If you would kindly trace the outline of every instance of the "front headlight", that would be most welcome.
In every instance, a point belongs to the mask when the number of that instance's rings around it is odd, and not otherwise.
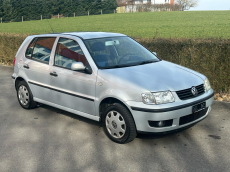
[[[162,104],[175,102],[175,100],[173,95],[170,91],[166,91],[164,92],[148,93],[143,93],[142,96],[143,103],[148,104]]]
[[[211,89],[211,86],[209,81],[207,77],[204,82],[204,87],[206,92]]]
[[[142,99],[143,103],[148,104],[155,104],[155,100],[151,92],[147,93],[143,93],[142,95]]]

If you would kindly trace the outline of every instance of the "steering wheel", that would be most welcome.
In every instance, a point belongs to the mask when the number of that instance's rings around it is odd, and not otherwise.
[[[123,61],[126,56],[131,55],[133,54],[130,53],[126,53],[126,54],[122,56],[118,62],[119,65],[122,61]]]

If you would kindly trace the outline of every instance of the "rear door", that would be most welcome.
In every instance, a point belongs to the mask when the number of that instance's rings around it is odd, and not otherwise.
[[[46,88],[50,85],[50,78],[51,80],[49,63],[50,61],[50,57],[52,53],[53,46],[56,39],[56,37],[36,37],[38,38],[34,38],[28,47],[25,54],[23,66],[24,72],[25,75],[33,95],[36,98],[47,101],[52,101],[51,97],[51,93],[49,89]]]
[[[86,66],[90,67],[88,62],[82,50],[77,41],[67,37],[60,37],[57,43],[56,49],[53,61],[53,65],[49,71],[54,74],[51,80],[53,100],[54,103],[68,108],[92,115],[96,114],[95,113],[95,107],[94,103],[95,97],[95,89],[96,77],[95,73],[89,74],[85,72],[76,71],[72,71],[71,68],[72,63],[77,62],[82,62]]]

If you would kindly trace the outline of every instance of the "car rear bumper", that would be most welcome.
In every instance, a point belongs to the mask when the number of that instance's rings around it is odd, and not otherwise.
[[[179,105],[180,106],[168,107],[168,108],[164,106],[164,108],[152,109],[148,109],[139,107],[135,107],[131,106],[134,104],[137,105],[137,102],[136,102],[132,104],[132,102],[127,102],[130,106],[131,110],[136,126],[138,132],[158,133],[162,133],[180,129],[185,127],[196,123],[202,120],[207,117],[211,110],[211,106],[213,102],[214,98],[214,94],[211,90],[207,96],[207,94],[203,96],[188,103]],[[197,105],[202,103],[206,103],[205,109],[196,113],[192,113],[193,109],[192,111],[193,106]],[[157,126],[158,122],[161,122],[159,121],[164,121],[166,125],[162,127]],[[143,103],[139,102],[140,104]],[[154,106],[149,106],[152,107]]]

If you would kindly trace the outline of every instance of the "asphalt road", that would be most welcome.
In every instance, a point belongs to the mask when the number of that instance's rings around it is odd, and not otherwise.
[[[96,122],[44,105],[33,110],[25,110],[20,107],[16,97],[16,93],[11,80],[11,75],[14,69],[10,67],[0,66],[0,171],[14,171],[21,172],[42,171],[46,172],[71,171],[125,171],[140,172],[155,171],[173,171],[178,172],[182,171],[201,172],[199,171],[216,172],[230,171],[230,103],[214,102],[211,113],[206,119],[189,129],[179,132],[162,136],[144,135],[140,135],[132,142],[125,145],[121,145],[114,143],[107,138],[99,124]]]

